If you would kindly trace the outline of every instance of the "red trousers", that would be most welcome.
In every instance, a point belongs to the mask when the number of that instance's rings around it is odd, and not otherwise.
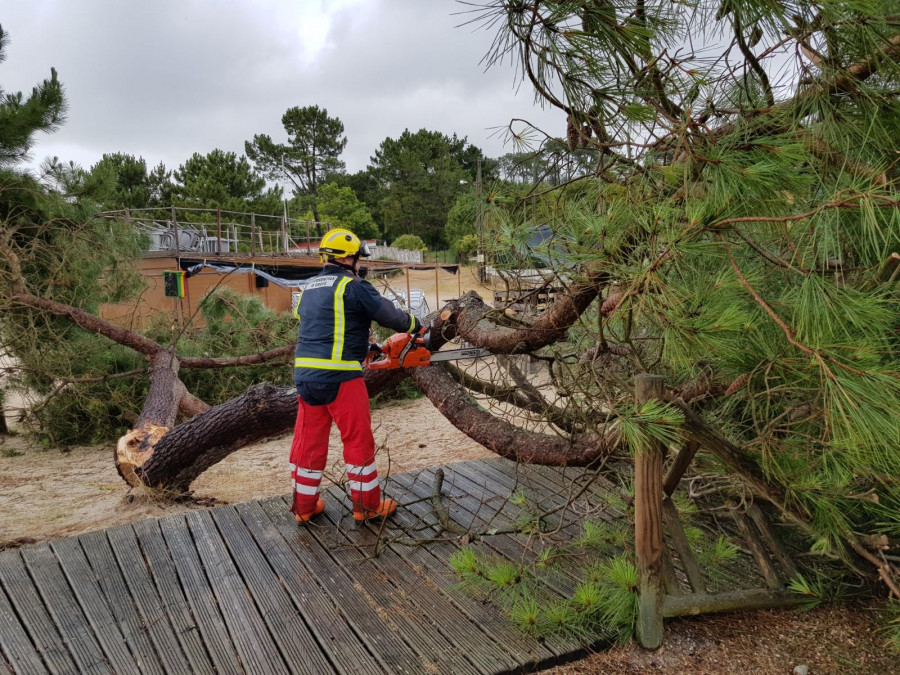
[[[373,510],[380,506],[381,492],[374,455],[375,448],[367,389],[361,377],[341,383],[337,398],[331,404],[312,406],[300,399],[291,451],[290,462],[293,493],[293,513],[308,514],[313,511],[319,495],[319,488],[328,457],[328,444],[332,421],[336,422],[344,447],[344,459],[354,505]]]

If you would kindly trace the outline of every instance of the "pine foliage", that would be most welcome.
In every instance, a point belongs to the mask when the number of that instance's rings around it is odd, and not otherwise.
[[[761,2],[515,2],[497,0],[476,10],[475,18],[498,33],[487,62],[513,57],[541,100],[567,114],[569,147],[594,156],[592,168],[565,185],[537,184],[528,201],[506,211],[485,238],[516,257],[511,266],[538,258],[566,285],[590,275],[604,286],[600,307],[587,311],[562,346],[544,350],[555,383],[583,419],[604,419],[595,430],[607,431],[607,410],[632,451],[652,440],[677,445],[679,420],[663,405],[634,410],[632,380],[634,373],[653,372],[760,467],[786,520],[799,526],[812,553],[823,558],[850,561],[861,534],[887,536],[888,546],[900,550],[900,451],[900,362],[898,358],[898,253],[900,249],[900,164],[895,153],[900,132],[900,25],[896,1]],[[748,487],[741,477],[700,457],[711,484],[724,496],[746,496]],[[533,231],[547,223],[553,236],[535,245]],[[709,555],[727,558],[730,545],[724,540]],[[529,129],[510,130],[515,140],[525,140]]]

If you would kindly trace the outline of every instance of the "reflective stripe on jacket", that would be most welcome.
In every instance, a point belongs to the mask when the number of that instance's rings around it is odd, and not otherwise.
[[[415,317],[394,307],[393,303],[382,297],[370,283],[339,266],[327,264],[319,275],[312,278],[303,291],[297,312],[300,320],[294,366],[294,382],[341,382],[362,376],[362,363],[369,349],[369,331],[372,321],[399,332],[411,332],[416,330],[418,323]]]

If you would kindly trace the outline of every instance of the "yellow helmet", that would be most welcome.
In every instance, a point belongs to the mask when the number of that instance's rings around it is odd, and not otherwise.
[[[324,235],[319,247],[319,257],[324,262],[335,258],[355,256],[369,257],[371,253],[366,243],[361,241],[355,234],[345,228],[336,228],[330,230]]]

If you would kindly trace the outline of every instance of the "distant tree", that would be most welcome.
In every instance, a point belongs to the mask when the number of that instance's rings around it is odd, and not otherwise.
[[[448,214],[457,196],[474,178],[474,171],[467,170],[463,163],[466,158],[481,151],[468,149],[466,140],[447,136],[439,132],[422,129],[415,133],[405,130],[398,139],[385,138],[371,159],[370,170],[378,185],[379,202],[378,213],[389,239],[405,234],[416,234],[436,249],[445,243],[444,230]]]
[[[332,227],[342,227],[350,230],[363,239],[371,239],[378,237],[378,228],[368,207],[358,199],[351,187],[340,187],[337,183],[327,183],[319,188],[317,203],[320,218]]]
[[[405,234],[400,236],[391,243],[391,246],[401,249],[412,251],[420,251],[424,253],[428,251],[428,247],[424,241],[418,236],[410,234]]]
[[[136,158],[132,155],[121,153],[104,154],[101,160],[91,167],[90,172],[91,178],[102,185],[98,198],[105,208],[110,210],[128,208],[138,209],[166,205],[171,201],[173,186],[171,181],[172,173],[161,163],[148,173],[146,161],[141,157]]]
[[[58,80],[56,70],[51,67],[51,77],[33,88],[30,96],[26,99],[21,92],[5,92],[0,85],[0,169],[10,167],[26,159],[33,144],[34,135],[38,132],[52,132],[63,122],[67,106],[62,85]],[[5,60],[5,49],[9,41],[8,36],[0,25],[0,64]]]
[[[288,135],[288,142],[284,144],[275,143],[270,136],[263,134],[254,135],[253,140],[245,142],[245,151],[250,160],[255,163],[259,171],[270,180],[289,180],[293,185],[294,196],[308,198],[306,207],[311,209],[314,218],[318,223],[320,216],[315,198],[321,185],[333,175],[343,173],[345,165],[339,158],[347,143],[344,133],[344,126],[338,117],[329,117],[326,109],[314,105],[305,107],[293,107],[287,110],[282,117],[282,123]]]
[[[329,178],[329,182],[337,185],[341,187],[348,187],[352,189],[359,201],[366,205],[379,225],[377,210],[379,201],[378,188],[378,182],[372,171],[371,166],[352,174],[335,174]]]
[[[272,214],[280,213],[282,192],[280,187],[267,188],[265,179],[254,170],[244,156],[237,157],[235,153],[216,149],[206,155],[196,153],[174,172],[175,184],[174,191],[177,201],[182,205]]]

